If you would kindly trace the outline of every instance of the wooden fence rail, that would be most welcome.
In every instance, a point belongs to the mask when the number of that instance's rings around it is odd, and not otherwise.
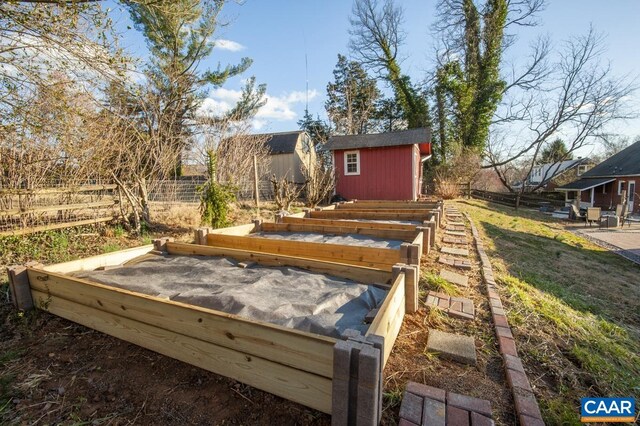
[[[557,198],[526,194],[509,193],[509,192],[504,193],[485,191],[475,189],[471,189],[470,195],[471,197],[514,207],[518,204],[518,195],[519,197],[519,206],[538,208],[546,206],[560,208],[565,206],[565,201]],[[463,195],[469,196],[469,194],[466,190]]]
[[[118,203],[115,184],[101,184],[99,185],[82,185],[25,189],[18,189],[4,188],[0,189],[0,236],[22,235],[37,232],[107,222],[112,220],[115,215],[114,209]]]

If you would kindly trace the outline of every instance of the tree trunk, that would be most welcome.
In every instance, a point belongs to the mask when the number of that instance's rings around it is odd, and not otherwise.
[[[142,218],[148,225],[151,221],[150,216],[150,210],[146,180],[144,177],[142,177],[137,179],[138,183],[138,188],[140,196]]]

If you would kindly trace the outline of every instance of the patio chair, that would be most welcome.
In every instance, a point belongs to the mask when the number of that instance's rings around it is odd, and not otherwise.
[[[588,207],[587,210],[585,224],[585,228],[588,221],[590,228],[591,226],[591,222],[596,222],[600,223],[601,217],[601,208],[599,207]]]
[[[587,217],[585,215],[581,213],[579,209],[577,208],[575,204],[571,204],[571,212],[574,220],[583,220]]]
[[[620,227],[624,227],[624,223],[627,219],[627,208],[626,204],[617,204],[616,207],[616,215],[619,219]]]

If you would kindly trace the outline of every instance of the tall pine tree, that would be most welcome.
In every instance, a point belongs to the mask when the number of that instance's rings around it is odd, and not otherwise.
[[[203,70],[198,68],[202,61],[210,56],[216,43],[214,35],[218,25],[218,18],[225,4],[224,0],[201,1],[197,0],[177,0],[157,2],[129,2],[130,14],[136,28],[142,32],[146,39],[151,58],[146,74],[150,86],[148,114],[153,115],[148,119],[150,136],[161,143],[177,146],[183,149],[187,147],[192,133],[192,126],[198,122],[197,111],[205,97],[207,87],[220,87],[230,78],[246,71],[253,61],[249,58],[243,58],[239,64]],[[252,114],[261,104],[260,100],[265,90],[265,85],[255,86],[255,79],[251,78],[245,87],[240,105],[232,112],[244,115]],[[178,174],[180,174],[180,164],[178,164]]]
[[[372,131],[376,114],[376,102],[380,96],[380,92],[376,84],[376,80],[368,76],[360,63],[348,60],[344,55],[338,55],[338,61],[334,70],[334,82],[327,84],[327,100],[324,106],[337,134],[364,134]]]

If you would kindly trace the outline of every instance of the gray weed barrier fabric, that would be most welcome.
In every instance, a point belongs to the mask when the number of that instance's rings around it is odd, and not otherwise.
[[[257,232],[249,235],[258,237],[283,240],[335,244],[361,246],[377,248],[384,248],[399,249],[403,241],[399,240],[388,240],[380,238],[357,234],[328,234],[308,232]]]
[[[75,276],[115,287],[233,314],[249,319],[262,321],[300,330],[338,338],[345,329],[351,328],[365,332],[369,326],[363,323],[365,315],[371,310],[380,306],[388,291],[374,286],[359,284],[353,281],[291,267],[265,267],[257,265],[242,269],[235,260],[222,257],[182,256],[159,256],[130,266],[102,271],[80,271]]]
[[[417,220],[394,220],[388,219],[390,220],[382,219],[365,219],[352,218],[348,219],[337,219],[335,220],[345,221],[368,222],[384,223],[395,224],[410,225],[414,225],[418,226],[422,224],[422,222]]]

